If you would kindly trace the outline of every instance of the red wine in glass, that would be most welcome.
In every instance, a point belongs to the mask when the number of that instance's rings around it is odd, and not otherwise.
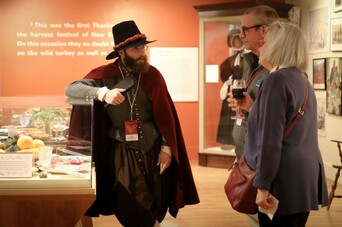
[[[233,97],[236,99],[240,99],[244,98],[243,92],[247,91],[246,90],[245,88],[233,88],[232,91]]]
[[[234,81],[233,79],[232,89],[232,93],[234,98],[236,99],[240,99],[244,98],[243,92],[247,91],[246,90],[246,84],[244,79],[235,79]],[[239,119],[243,119],[244,117],[240,115],[239,105],[237,105],[236,116],[232,118]]]

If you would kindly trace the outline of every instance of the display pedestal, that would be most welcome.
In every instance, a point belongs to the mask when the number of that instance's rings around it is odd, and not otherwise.
[[[0,190],[0,226],[5,227],[39,226],[58,227],[74,227],[79,221],[87,210],[95,200],[95,189],[74,189],[66,188],[65,190],[57,189],[28,189],[22,190],[18,189],[8,190]]]
[[[210,167],[223,168],[229,169],[235,161],[236,157],[234,150],[222,150],[219,148],[213,148],[209,149],[206,149],[201,152],[199,152],[199,165],[202,166]]]

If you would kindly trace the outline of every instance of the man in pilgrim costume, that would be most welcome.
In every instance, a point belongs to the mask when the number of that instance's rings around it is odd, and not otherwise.
[[[122,225],[128,227],[147,227],[158,226],[163,220],[167,211],[175,218],[179,209],[187,205],[200,203],[193,178],[179,121],[175,107],[166,86],[164,78],[156,68],[148,64],[146,54],[147,44],[155,41],[147,41],[145,35],[140,32],[134,21],[125,21],[113,26],[112,30],[115,44],[114,49],[105,59],[116,59],[111,63],[91,70],[83,79],[72,82],[67,88],[65,92],[68,97],[75,98],[94,97],[93,130],[93,147],[92,154],[96,169],[96,183],[97,189],[96,200],[86,213],[87,216],[96,217],[100,215],[115,215]],[[81,129],[86,121],[90,121],[89,111],[73,106],[70,124],[69,140],[90,137]],[[128,77],[135,82],[132,89],[125,92],[125,88],[116,88],[115,86],[118,82]]]

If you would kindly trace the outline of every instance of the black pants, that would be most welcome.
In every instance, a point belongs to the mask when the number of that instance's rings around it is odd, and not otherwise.
[[[305,227],[306,222],[309,216],[310,212],[302,213],[297,213],[292,215],[273,217],[272,221],[265,213],[259,212],[258,213],[259,223],[260,227]]]

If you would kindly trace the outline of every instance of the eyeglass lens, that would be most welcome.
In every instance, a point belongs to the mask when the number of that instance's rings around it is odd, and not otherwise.
[[[262,26],[263,25],[253,25],[255,26],[246,27],[242,27],[242,31],[244,36],[246,36],[246,31],[247,31],[253,28],[258,28]]]

